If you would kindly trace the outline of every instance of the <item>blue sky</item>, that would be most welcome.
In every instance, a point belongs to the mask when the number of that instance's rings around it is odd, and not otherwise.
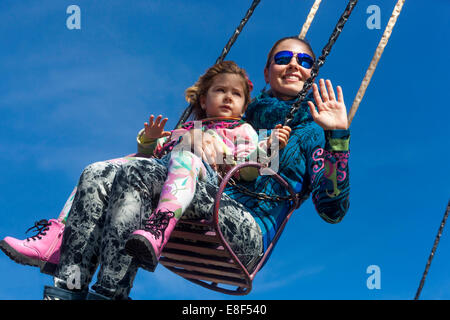
[[[80,0],[72,1],[19,1],[5,0],[0,3],[0,159],[0,237],[11,236],[24,239],[26,229],[42,218],[57,217],[84,167],[93,162],[119,157],[135,152],[135,135],[151,113],[169,116],[168,128],[173,128],[186,104],[183,93],[216,59],[250,4],[251,0],[209,1]],[[361,105],[351,126],[351,207],[343,221],[335,226],[322,221],[309,200],[293,215],[268,263],[256,277],[252,293],[239,299],[413,299],[450,195],[448,124],[449,114],[447,96],[449,80],[448,41],[450,2],[442,0],[428,2],[407,0]],[[349,109],[397,0],[360,0],[319,75],[343,87],[346,105]],[[254,94],[264,87],[263,69],[268,51],[278,38],[299,33],[314,0],[297,1],[291,0],[277,1],[263,0],[226,58],[246,68],[255,86]],[[133,299],[236,299],[194,285],[159,266],[154,275],[140,269],[131,293]],[[0,257],[0,299],[41,299],[43,286],[52,282],[50,277],[39,273],[38,269],[16,264],[1,252]],[[421,299],[450,299],[450,234],[446,226],[421,295]],[[347,2],[343,0],[324,0],[307,36],[318,56]],[[81,9],[81,30],[68,30],[66,7],[76,3]],[[381,30],[369,30],[366,25],[368,5],[378,5],[381,10]],[[381,273],[381,289],[368,290],[366,269],[371,265],[379,266]]]

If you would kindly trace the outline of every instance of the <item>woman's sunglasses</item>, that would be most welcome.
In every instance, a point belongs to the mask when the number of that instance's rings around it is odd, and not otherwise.
[[[274,55],[274,60],[275,64],[280,65],[286,65],[290,63],[291,59],[295,56],[296,56],[298,64],[304,68],[308,69],[312,68],[312,67],[314,63],[314,59],[309,55],[305,53],[294,53],[291,51],[280,51]]]

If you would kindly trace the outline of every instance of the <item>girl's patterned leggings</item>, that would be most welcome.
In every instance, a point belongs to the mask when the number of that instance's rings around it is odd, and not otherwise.
[[[60,262],[55,274],[55,286],[86,291],[99,264],[100,266],[97,282],[91,287],[94,291],[115,299],[127,299],[138,267],[135,261],[124,252],[124,245],[130,234],[141,227],[141,222],[149,217],[158,203],[160,194],[167,175],[167,163],[162,159],[124,158],[123,161],[108,161],[91,164],[82,172],[67,220],[62,242]],[[220,228],[231,247],[243,263],[251,270],[262,255],[262,235],[259,226],[243,205],[223,194],[219,218]],[[184,218],[210,218],[214,207],[214,199],[218,189],[218,185],[205,181],[199,181],[193,199],[183,215]]]

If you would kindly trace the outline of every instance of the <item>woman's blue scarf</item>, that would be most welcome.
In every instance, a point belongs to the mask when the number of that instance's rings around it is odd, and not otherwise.
[[[284,101],[272,96],[270,93],[263,92],[255,98],[249,105],[245,113],[244,120],[252,125],[255,130],[262,129],[273,129],[278,124],[284,124],[285,119],[290,111],[295,99],[293,100]],[[290,126],[293,127],[297,126],[302,123],[308,121],[312,121],[312,117],[310,114],[307,101],[313,101],[312,92],[309,92],[301,104]]]

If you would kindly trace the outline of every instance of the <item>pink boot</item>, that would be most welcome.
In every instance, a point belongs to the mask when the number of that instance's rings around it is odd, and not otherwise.
[[[158,263],[162,250],[168,241],[173,230],[178,220],[174,216],[174,212],[170,211],[161,211],[154,212],[148,220],[144,224],[144,230],[135,230],[127,241],[125,247],[127,253],[137,259],[141,267],[151,272],[154,271]]]
[[[39,232],[37,234],[24,240],[19,240],[11,237],[7,237],[0,241],[0,249],[14,261],[21,264],[40,267],[42,273],[46,273],[51,275],[59,262],[60,254],[60,248],[62,240],[62,236],[64,231],[64,224],[54,218],[48,221],[45,219],[35,223],[35,225],[27,230],[27,232],[33,229]]]

